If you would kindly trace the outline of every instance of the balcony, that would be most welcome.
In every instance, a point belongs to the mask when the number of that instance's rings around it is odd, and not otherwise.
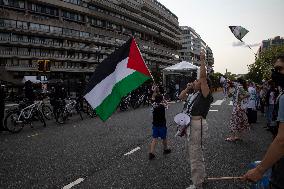
[[[157,20],[161,23],[167,26],[168,28],[169,26],[172,30],[169,31],[176,33],[174,32],[180,33],[179,28],[179,26],[178,25],[174,25],[171,23],[164,21],[166,20],[161,19],[157,16],[151,13],[146,11],[142,11],[142,14],[149,19],[153,20],[151,21],[156,21]],[[153,19],[154,17],[154,20]]]
[[[174,18],[172,17],[174,16],[167,14],[169,13],[166,13],[162,10],[158,10],[160,9],[146,2],[145,1],[142,5],[142,7],[143,9],[153,13],[153,14],[160,15],[172,23],[172,24],[177,25],[178,25],[178,20]]]
[[[120,0],[120,5],[125,8],[129,9],[133,11],[139,11],[141,10],[141,6],[140,8],[139,4],[135,3],[132,3],[135,1],[124,0]]]
[[[95,57],[89,57],[91,58],[84,56],[86,57],[81,56],[69,55],[60,54],[44,52],[37,52],[19,51],[14,51],[0,50],[0,54],[2,58],[8,58],[15,57],[25,59],[44,59],[62,61],[81,62],[95,63],[96,62],[97,64],[97,59],[93,58]]]
[[[74,50],[78,51],[89,52],[94,53],[99,52],[97,48],[84,45],[72,45],[69,43],[62,43],[54,42],[46,40],[35,40],[31,39],[23,38],[12,37],[0,36],[0,44],[7,44],[16,45],[27,46],[42,47],[50,48],[55,49]],[[101,50],[100,53],[103,53],[108,54],[108,52],[104,52],[104,50]],[[93,41],[99,42],[98,38]],[[109,41],[107,41],[107,44],[109,44]]]
[[[86,67],[70,66],[51,66],[50,71],[53,72],[87,72],[91,73],[94,72],[95,68],[95,65],[91,65],[93,66]],[[38,71],[38,69],[37,65],[14,65],[8,64],[3,67],[3,68],[8,71]]]

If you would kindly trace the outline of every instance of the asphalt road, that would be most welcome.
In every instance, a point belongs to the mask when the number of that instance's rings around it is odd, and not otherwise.
[[[184,138],[174,138],[176,128],[173,122],[173,116],[182,110],[182,103],[171,104],[167,112],[168,135],[169,143],[172,153],[168,155],[162,155],[162,144],[156,148],[156,160],[148,161],[148,148],[151,141],[151,115],[150,108],[146,107],[135,110],[115,113],[105,124],[97,118],[91,119],[86,117],[82,122],[78,116],[73,117],[64,125],[58,125],[52,121],[48,121],[48,126],[44,128],[36,124],[33,129],[26,127],[18,134],[11,134],[7,132],[0,133],[0,188],[11,189],[25,188],[29,189],[36,188],[75,188],[91,189],[102,188],[168,188],[185,189],[191,184],[190,175],[190,167],[186,157]],[[229,135],[228,123],[232,108],[229,100],[222,102],[220,93],[215,93],[215,105],[212,106],[207,119],[209,126],[208,137],[204,139],[206,168],[208,177],[233,176],[239,176],[245,173],[250,162],[261,159],[272,139],[269,133],[264,130],[264,118],[259,114],[258,121],[247,134],[242,142],[230,143],[223,140]],[[207,183],[205,189],[234,189],[243,188],[249,184],[238,181],[217,181]]]

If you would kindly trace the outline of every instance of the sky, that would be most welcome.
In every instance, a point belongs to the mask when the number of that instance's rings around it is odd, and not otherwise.
[[[256,53],[262,40],[268,39],[277,36],[284,37],[284,0],[158,0],[178,17],[180,26],[191,26],[211,48],[214,54],[215,61],[214,68],[215,72],[225,73],[226,69],[230,72],[237,74],[244,74],[248,72],[247,65],[254,63],[255,56],[252,50],[244,46],[233,46],[238,43],[238,41],[231,32],[228,26],[242,26],[251,31],[242,40],[247,44],[254,44],[253,50]]]

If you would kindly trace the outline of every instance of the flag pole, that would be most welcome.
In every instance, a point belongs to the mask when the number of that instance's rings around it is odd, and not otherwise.
[[[147,69],[150,74],[151,77],[153,81],[154,85],[156,85],[156,83],[153,76],[151,72],[146,64],[141,52],[139,47],[138,46],[134,37],[133,35],[132,38],[133,39],[135,43],[138,48],[140,54]]]
[[[226,180],[239,180],[243,178],[244,177],[211,177],[213,178],[208,178],[205,180],[211,181]]]

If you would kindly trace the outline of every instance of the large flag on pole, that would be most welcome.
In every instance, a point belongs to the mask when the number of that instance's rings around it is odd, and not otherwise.
[[[131,38],[121,47],[110,55],[103,61],[98,65],[87,86],[84,97],[96,112],[99,117],[104,121],[108,119],[116,109],[120,102],[122,97],[123,97],[140,86],[147,80],[152,77],[142,57],[139,49],[134,38]]]

